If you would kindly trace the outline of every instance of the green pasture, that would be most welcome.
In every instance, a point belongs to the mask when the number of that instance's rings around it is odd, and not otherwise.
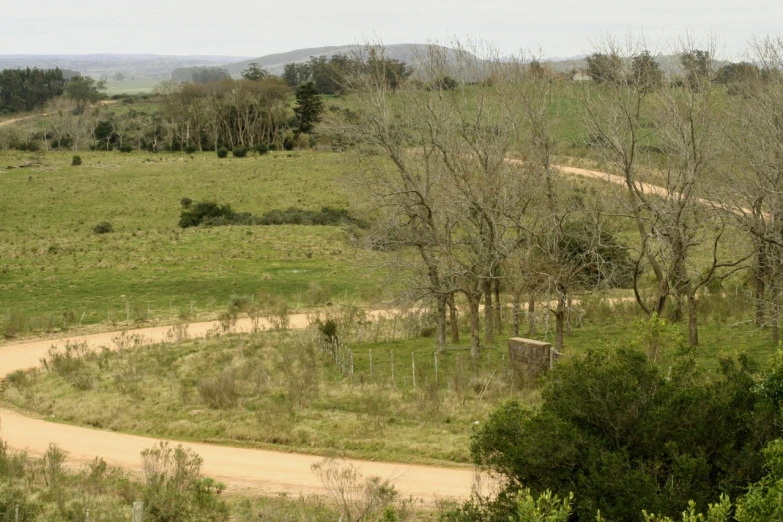
[[[107,80],[105,93],[109,96],[120,94],[147,94],[151,93],[161,80],[147,79],[145,80],[129,80],[123,81]]]
[[[46,331],[66,317],[69,323],[169,320],[172,316],[224,310],[230,296],[262,293],[284,295],[292,307],[308,305],[303,293],[316,281],[328,295],[361,300],[379,297],[381,280],[361,263],[359,255],[340,228],[332,227],[281,226],[180,229],[177,224],[183,197],[231,204],[235,210],[256,213],[293,207],[315,210],[327,205],[351,209],[351,200],[343,189],[344,165],[340,156],[332,153],[283,153],[218,160],[212,152],[192,155],[105,152],[81,153],[83,165],[71,167],[72,153],[54,152],[36,154],[9,152],[0,156],[0,316],[25,315]],[[100,222],[110,222],[114,232],[97,236],[92,229]],[[36,165],[25,168],[5,168],[29,163]]]

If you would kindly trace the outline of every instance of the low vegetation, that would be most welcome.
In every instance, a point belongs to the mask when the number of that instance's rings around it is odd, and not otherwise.
[[[143,471],[141,482],[126,471],[108,465],[104,460],[97,458],[79,469],[68,462],[68,453],[52,443],[41,459],[9,450],[6,443],[0,440],[0,515],[5,520],[60,522],[83,520],[98,520],[110,522],[127,522],[131,517],[132,505],[136,500],[144,503],[144,519],[154,522],[218,522],[228,519],[230,509],[222,494],[225,486],[201,474],[201,458],[190,450],[161,443],[142,452],[140,456]]]

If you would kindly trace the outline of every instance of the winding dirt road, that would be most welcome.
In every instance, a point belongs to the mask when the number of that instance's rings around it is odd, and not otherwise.
[[[297,454],[192,443],[182,443],[203,457],[203,473],[227,484],[231,491],[266,494],[277,493],[325,493],[323,486],[311,470],[312,464],[320,461],[321,457]],[[58,424],[0,408],[0,435],[11,449],[27,451],[40,456],[52,442],[69,452],[69,460],[77,462],[89,462],[96,456],[103,457],[107,462],[137,472],[141,470],[139,452],[156,444],[157,439]],[[397,488],[403,495],[430,501],[440,498],[464,498],[470,494],[475,478],[474,470],[463,466],[454,468],[359,461],[348,461],[361,469],[365,476],[376,475],[394,480]],[[14,371],[37,367],[52,345],[61,346],[66,342],[84,342],[94,348],[102,346],[115,347],[113,340],[122,332],[108,332],[55,340],[34,341],[0,346],[0,378]],[[625,180],[620,176],[575,167],[555,166],[564,173],[601,180],[624,186]],[[125,335],[140,334],[146,343],[167,341],[170,326],[128,330]],[[217,321],[188,324],[188,337],[201,337],[219,328]],[[290,328],[305,328],[308,324],[307,315],[299,314],[290,317]],[[642,189],[651,194],[666,196],[666,191],[661,187],[644,183]],[[236,331],[250,331],[250,320],[244,319],[237,322]],[[35,115],[1,122],[1,127]],[[703,199],[703,204],[713,204]]]
[[[203,457],[203,473],[224,483],[230,491],[252,494],[292,493],[319,494],[325,493],[324,487],[311,470],[312,464],[322,461],[322,457],[299,454],[192,443],[182,443]],[[69,462],[90,462],[96,456],[102,457],[109,463],[136,472],[141,472],[140,451],[156,444],[159,439],[117,433],[54,423],[0,408],[0,435],[12,450],[24,450],[36,455],[43,455],[50,443],[55,443],[69,453]],[[463,498],[469,495],[474,482],[474,470],[466,467],[438,467],[349,460],[365,475],[392,479],[400,493],[431,502],[438,498]],[[68,342],[84,342],[94,349],[101,346],[116,347],[112,339],[122,332],[109,332],[61,339],[18,343],[0,347],[0,377],[14,371],[37,367],[51,346],[61,346]],[[137,334],[143,337],[145,343],[166,341],[170,326],[125,331],[126,336]],[[188,337],[201,337],[221,326],[216,321],[188,324]],[[290,328],[305,328],[308,324],[308,317],[302,313],[290,316]],[[237,322],[236,331],[250,331],[250,320],[244,319]]]

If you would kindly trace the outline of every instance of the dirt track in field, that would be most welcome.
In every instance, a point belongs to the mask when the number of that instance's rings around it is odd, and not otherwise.
[[[182,443],[191,448],[203,458],[203,473],[224,483],[231,491],[250,494],[302,493],[307,494],[325,494],[323,486],[311,469],[312,464],[321,461],[321,457],[300,454],[193,443]],[[12,450],[25,450],[34,455],[42,455],[50,443],[55,443],[68,452],[70,462],[88,462],[98,455],[109,463],[140,473],[140,451],[155,444],[161,439],[150,438],[60,424],[42,419],[29,417],[17,412],[0,409],[0,435]],[[411,495],[430,503],[438,498],[463,498],[469,495],[474,479],[474,471],[467,467],[439,467],[350,460],[366,476],[374,475],[393,479],[398,490],[405,496]],[[0,347],[0,375],[4,376],[13,371],[36,367],[52,345],[61,346],[66,342],[84,342],[94,348],[102,346],[117,347],[112,340],[123,332],[108,332],[61,339],[18,343]],[[170,326],[126,330],[126,337],[135,334],[142,336],[146,343],[166,341]],[[219,322],[201,322],[188,325],[188,337],[203,337],[206,333],[220,328]],[[305,328],[309,323],[305,314],[290,315],[290,328]],[[237,322],[236,331],[249,331],[252,326],[248,318]]]
[[[205,474],[227,484],[230,491],[258,494],[290,493],[321,494],[326,490],[311,470],[312,464],[321,461],[321,457],[300,454],[193,443],[182,443],[199,454],[204,459],[203,470]],[[60,424],[9,410],[0,409],[0,435],[12,450],[25,450],[34,455],[42,455],[52,441],[68,452],[71,462],[87,462],[100,455],[109,463],[140,473],[140,451],[156,444],[158,439]],[[400,493],[430,502],[438,498],[465,498],[470,494],[475,478],[474,470],[467,467],[440,467],[348,460],[367,476],[374,475],[393,479]],[[0,346],[0,377],[14,371],[37,367],[51,346],[61,346],[68,342],[85,342],[91,347],[117,347],[113,339],[124,333],[117,331],[50,340],[31,341]],[[620,176],[576,167],[554,166],[564,173],[606,181],[623,186],[626,181]],[[171,327],[163,326],[124,331],[126,336],[137,334],[143,337],[145,343],[168,341]],[[220,330],[219,322],[213,321],[188,324],[188,337],[204,337],[208,332]],[[304,328],[309,324],[306,314],[290,315],[290,328]],[[665,196],[665,188],[643,183],[641,188],[648,193]],[[237,321],[235,332],[250,331],[251,325],[249,318]],[[44,115],[40,114],[0,122],[1,126]],[[269,324],[262,321],[262,325],[268,328]]]

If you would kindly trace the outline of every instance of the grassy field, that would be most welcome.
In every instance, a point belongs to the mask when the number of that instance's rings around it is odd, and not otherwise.
[[[160,80],[128,80],[124,81],[108,80],[106,83],[106,89],[105,93],[109,96],[120,94],[146,94],[151,93],[156,86],[160,83]]]
[[[284,295],[293,306],[307,305],[305,294],[314,281],[329,295],[361,300],[378,298],[382,291],[379,278],[362,266],[356,251],[338,227],[281,226],[180,229],[177,224],[183,197],[231,204],[235,210],[256,213],[293,206],[313,210],[325,205],[351,209],[350,199],[342,188],[344,166],[339,155],[328,153],[275,153],[264,156],[219,160],[212,154],[81,153],[83,165],[70,167],[72,153],[30,153],[8,152],[0,155],[0,191],[4,195],[0,208],[0,316],[23,315],[45,330],[62,323],[62,316],[83,324],[163,319],[178,315],[223,310],[232,295],[251,295],[259,292]],[[99,222],[110,222],[115,232],[97,236],[92,230]],[[7,169],[3,167],[35,163],[29,168]]]

